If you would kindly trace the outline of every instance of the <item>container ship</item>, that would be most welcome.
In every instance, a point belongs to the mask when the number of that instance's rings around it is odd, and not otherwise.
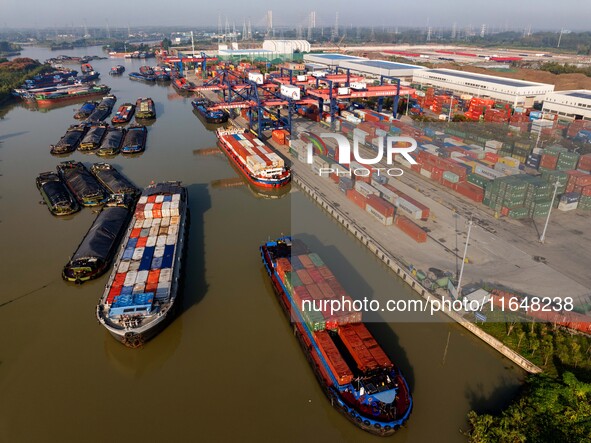
[[[283,159],[252,134],[242,129],[230,129],[218,128],[216,132],[218,139],[218,144],[235,166],[243,173],[250,183],[258,187],[271,188],[276,188],[281,187],[289,183],[291,179],[291,171],[285,164]]]
[[[285,312],[294,324],[296,335],[323,389],[335,408],[363,430],[381,436],[391,435],[407,421],[412,410],[413,402],[406,380],[361,321],[361,312],[343,310],[339,312],[317,311],[310,306],[313,302],[327,299],[352,300],[318,255],[309,252],[305,244],[290,237],[283,237],[275,241],[266,242],[260,248],[263,263],[270,278],[279,301]]]
[[[188,230],[188,197],[186,189],[178,182],[167,182],[150,185],[142,192],[128,229],[125,234],[106,287],[97,307],[97,318],[113,337],[128,347],[138,347],[157,334],[172,319],[180,288],[182,263]]]
[[[79,284],[99,277],[105,273],[110,265],[120,240],[129,222],[134,202],[133,197],[121,195],[113,195],[106,203],[75,252],[63,269],[62,276],[64,280]]]
[[[112,124],[124,124],[129,122],[133,116],[136,106],[130,103],[125,103],[120,106],[115,115],[111,120]]]

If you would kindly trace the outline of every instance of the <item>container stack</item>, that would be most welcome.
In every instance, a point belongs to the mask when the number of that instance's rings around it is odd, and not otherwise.
[[[162,195],[142,196],[137,204],[130,233],[126,243],[112,284],[107,296],[106,304],[116,306],[133,302],[138,294],[148,294],[157,301],[167,301],[170,297],[175,251],[179,231],[180,213],[179,215],[180,193],[171,195]],[[116,315],[117,310],[111,310],[111,315]],[[118,300],[122,296],[127,296],[123,299]]]
[[[249,133],[245,133],[239,134],[228,134],[220,136],[226,143],[250,170],[256,174],[261,172],[269,168],[284,168],[284,163],[283,159],[269,148],[261,141]]]
[[[334,343],[328,332],[324,331],[315,331],[314,336],[320,350],[332,373],[335,377],[339,385],[345,385],[350,383],[353,379],[353,374],[347,364],[344,360],[340,352]]]
[[[329,329],[336,329],[339,325],[361,321],[361,312],[355,311],[346,307],[338,312],[330,313],[330,305],[325,306],[323,300],[331,300],[348,301],[351,305],[353,301],[330,270],[325,265],[320,257],[314,253],[293,256],[289,259],[283,258],[277,260],[277,272],[291,295],[294,303],[299,309],[304,320],[312,331],[318,331]],[[323,308],[321,310],[307,309],[309,305]]]
[[[367,329],[363,323],[357,323],[340,327],[338,331],[339,337],[355,361],[358,368],[363,372],[371,371],[380,368],[392,368],[393,364],[375,340]]]

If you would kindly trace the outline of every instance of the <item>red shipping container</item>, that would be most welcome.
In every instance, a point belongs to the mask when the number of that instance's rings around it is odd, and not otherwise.
[[[307,255],[299,255],[298,258],[306,270],[315,268],[315,265]]]
[[[366,199],[366,204],[368,204],[382,215],[385,217],[393,217],[395,210],[394,206],[382,198],[375,195],[369,195]]]
[[[148,274],[147,284],[158,284],[160,274],[161,270],[160,269],[156,269],[154,270],[150,270]]]
[[[333,375],[336,379],[339,385],[345,385],[349,383],[353,380],[353,374],[352,372],[344,360],[329,334],[325,331],[318,331],[314,333],[316,342]]]
[[[148,237],[139,237],[136,245],[136,249],[141,247],[145,247],[147,243]]]
[[[141,232],[141,228],[134,228],[131,233],[130,236],[130,238],[137,238],[139,237]]]
[[[333,299],[336,295],[329,285],[326,281],[322,281],[317,284],[318,287],[322,293],[325,299],[329,298]]]
[[[330,174],[330,176],[331,180],[337,184],[339,183],[340,179],[338,175],[334,173]]]
[[[585,154],[580,157],[577,167],[581,170],[586,171],[591,171],[591,154]]]
[[[461,182],[456,184],[456,192],[469,198],[476,202],[482,202],[484,197],[484,190],[470,183],[465,182]]]
[[[310,276],[306,270],[297,270],[296,273],[304,285],[312,284],[313,283],[313,279]]]
[[[310,276],[316,284],[317,283],[324,282],[324,278],[321,274],[317,269],[307,269],[308,272]]]
[[[149,196],[148,197],[147,202],[150,203],[155,203],[156,199],[156,195],[151,195]]]
[[[589,185],[582,188],[581,194],[585,196],[591,196],[591,185]]]
[[[322,292],[319,288],[317,284],[313,283],[315,284],[308,284],[305,286],[307,290],[311,297],[315,300],[321,300],[325,297],[324,296]]]
[[[405,216],[400,216],[396,217],[395,224],[405,233],[419,243],[423,243],[427,241],[427,234],[419,225],[415,224],[412,220]]]
[[[365,210],[366,202],[366,201],[365,197],[354,189],[349,189],[351,190],[347,190],[346,194],[348,199],[354,202],[356,205]]]

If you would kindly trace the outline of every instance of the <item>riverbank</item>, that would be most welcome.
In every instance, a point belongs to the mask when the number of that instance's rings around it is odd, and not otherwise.
[[[3,104],[12,98],[12,90],[19,87],[27,80],[41,73],[49,71],[52,68],[48,65],[42,64],[39,61],[28,58],[18,58],[11,61],[0,63],[0,104]]]

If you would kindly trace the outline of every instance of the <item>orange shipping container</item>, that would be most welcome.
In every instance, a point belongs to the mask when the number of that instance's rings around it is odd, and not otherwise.
[[[416,224],[409,218],[401,215],[396,218],[395,224],[406,234],[412,238],[419,243],[423,243],[427,241],[427,235],[425,231],[421,227]]]

